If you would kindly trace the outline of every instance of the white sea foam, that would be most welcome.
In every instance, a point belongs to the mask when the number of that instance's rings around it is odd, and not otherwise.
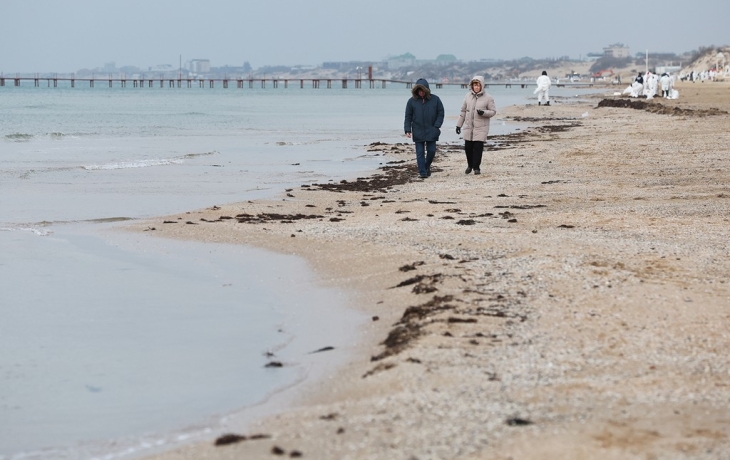
[[[101,164],[83,165],[81,169],[90,170],[112,170],[123,169],[142,168],[159,166],[176,165],[182,164],[186,160],[194,159],[200,157],[217,154],[219,152],[213,151],[209,152],[199,153],[192,153],[172,158],[162,159],[152,159],[116,162]]]
[[[181,164],[185,161],[181,159],[152,159],[148,160],[142,160],[122,162],[116,162],[97,165],[86,165],[82,166],[82,169],[89,170],[110,170],[123,169],[142,168],[177,164]]]
[[[18,226],[20,227],[0,227],[0,231],[5,231],[9,232],[18,231],[23,231],[33,233],[39,236],[47,236],[53,233],[53,231],[48,229],[36,227]]]

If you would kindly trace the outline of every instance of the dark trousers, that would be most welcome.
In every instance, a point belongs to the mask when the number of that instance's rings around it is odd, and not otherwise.
[[[468,166],[469,167],[475,170],[479,170],[482,158],[484,142],[478,141],[471,141],[465,140],[465,150]]]
[[[436,141],[419,141],[415,142],[416,158],[420,176],[427,176],[430,172],[430,167],[434,159],[436,151]]]

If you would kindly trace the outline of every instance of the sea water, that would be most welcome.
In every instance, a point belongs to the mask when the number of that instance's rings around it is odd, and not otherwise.
[[[226,420],[268,400],[275,393],[307,378],[319,378],[347,356],[345,350],[356,345],[356,328],[367,320],[349,308],[348,292],[322,286],[302,259],[241,246],[183,242],[113,231],[119,222],[181,212],[215,205],[276,196],[288,187],[363,175],[387,161],[364,147],[371,142],[403,142],[403,111],[410,92],[404,85],[378,89],[248,88],[52,88],[28,86],[0,88],[0,459],[42,459],[131,458],[190,439],[202,439],[225,427]],[[452,131],[465,90],[455,86],[432,90],[442,98],[447,114],[442,141],[459,141]],[[532,93],[530,89],[489,88],[500,107],[524,102]],[[265,367],[272,359],[284,363],[282,368]],[[510,128],[495,124],[492,133],[506,132]],[[334,351],[310,354],[317,349],[332,346]]]

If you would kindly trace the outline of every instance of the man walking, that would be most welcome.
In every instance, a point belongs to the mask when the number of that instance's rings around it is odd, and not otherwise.
[[[430,177],[430,167],[436,153],[436,143],[439,139],[441,126],[443,122],[445,113],[443,105],[439,97],[431,93],[427,80],[419,78],[412,90],[412,96],[408,101],[405,111],[404,131],[408,138],[412,138],[415,144],[416,156],[420,179]]]

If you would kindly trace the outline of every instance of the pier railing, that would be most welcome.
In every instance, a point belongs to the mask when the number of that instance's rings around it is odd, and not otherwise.
[[[34,87],[39,87],[44,84],[48,87],[58,87],[60,81],[69,85],[73,88],[79,83],[93,88],[96,84],[106,85],[110,88],[116,86],[124,88],[130,86],[136,88],[152,87],[166,88],[181,88],[185,87],[214,88],[218,86],[228,88],[234,85],[238,88],[270,87],[274,88],[295,86],[317,88],[323,87],[330,88],[339,85],[344,89],[351,85],[355,88],[361,88],[365,85],[370,88],[385,88],[389,84],[403,84],[408,88],[412,88],[415,82],[411,81],[387,79],[337,78],[204,78],[149,78],[141,77],[137,78],[87,77],[83,78],[71,77],[43,76],[8,76],[0,75],[0,88],[11,84],[16,87],[23,86],[23,82],[32,82]],[[518,87],[523,88],[535,86],[536,82],[507,80],[509,81],[485,81],[485,87],[496,86],[503,86],[507,88]],[[468,82],[432,82],[431,85],[438,89],[447,86],[458,86],[464,89],[468,89]],[[569,86],[574,87],[592,87],[594,82],[577,82],[567,81],[554,84],[559,87]]]

